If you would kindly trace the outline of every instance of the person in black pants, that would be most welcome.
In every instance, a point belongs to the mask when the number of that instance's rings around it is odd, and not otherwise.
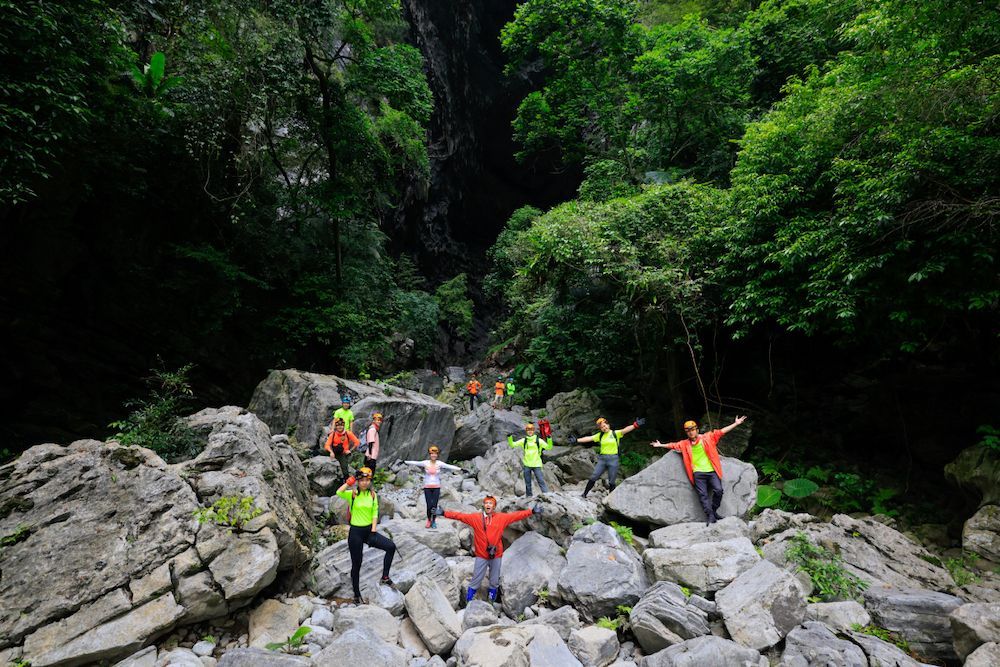
[[[359,470],[357,480],[352,476],[336,491],[337,495],[349,503],[350,527],[348,535],[348,547],[352,562],[351,575],[355,603],[360,604],[365,602],[361,597],[359,582],[363,551],[365,545],[385,551],[381,585],[394,586],[389,574],[396,549],[395,543],[377,532],[378,516],[378,495],[371,489],[372,471],[368,468],[364,467]],[[348,489],[356,483],[358,488],[352,490]]]

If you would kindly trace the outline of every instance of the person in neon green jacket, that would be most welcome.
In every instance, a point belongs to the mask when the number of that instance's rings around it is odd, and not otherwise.
[[[607,470],[609,491],[614,491],[619,464],[619,446],[621,437],[645,424],[645,418],[636,418],[633,423],[621,429],[612,429],[605,417],[600,417],[595,421],[600,430],[597,434],[577,439],[572,436],[568,439],[570,444],[596,443],[599,447],[598,462],[594,471],[589,479],[581,497],[586,497],[602,474]]]
[[[350,526],[347,540],[349,553],[351,558],[351,581],[353,588],[355,603],[362,604],[359,582],[363,550],[365,545],[384,551],[383,570],[380,585],[394,586],[389,574],[396,548],[392,541],[378,532],[379,506],[377,494],[371,487],[373,473],[370,468],[363,467],[358,470],[357,478],[350,476],[344,484],[336,491],[336,495],[349,503],[349,514]],[[358,488],[351,489],[356,483]]]
[[[535,434],[535,425],[529,422],[525,426],[525,438],[515,441],[512,435],[508,435],[508,443],[510,447],[523,449],[522,463],[526,489],[526,496],[532,495],[532,475],[536,478],[543,494],[549,491],[543,476],[541,451],[545,449],[551,449],[553,445],[551,437],[544,439]]]

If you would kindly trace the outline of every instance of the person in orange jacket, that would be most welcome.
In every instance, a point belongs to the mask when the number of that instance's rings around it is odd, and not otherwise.
[[[469,396],[469,400],[470,412],[475,411],[478,398],[482,385],[475,373],[466,385],[466,390]]]
[[[475,559],[473,574],[467,591],[466,602],[473,600],[485,575],[489,570],[489,582],[488,599],[493,602],[496,598],[499,581],[503,550],[502,535],[505,528],[510,524],[524,519],[534,514],[542,514],[542,508],[538,505],[531,509],[507,513],[498,513],[494,511],[497,503],[496,497],[486,496],[483,501],[483,511],[479,513],[462,513],[446,510],[439,505],[434,512],[439,516],[463,522],[472,528]]]
[[[345,482],[349,475],[349,456],[360,444],[359,439],[350,431],[346,430],[344,419],[336,418],[333,423],[333,427],[325,442],[324,449],[330,453],[331,459],[336,459],[340,467],[342,476]]]
[[[683,426],[688,439],[669,443],[651,442],[652,447],[665,448],[677,451],[681,454],[687,475],[691,483],[695,488],[706,515],[706,526],[719,520],[717,514],[723,494],[722,480],[723,472],[717,446],[718,441],[726,434],[745,422],[747,416],[737,416],[733,424],[700,435],[698,424],[692,420],[686,421]]]
[[[506,387],[506,383],[504,381],[502,376],[500,376],[495,384],[495,393],[492,405],[494,409],[502,409]]]

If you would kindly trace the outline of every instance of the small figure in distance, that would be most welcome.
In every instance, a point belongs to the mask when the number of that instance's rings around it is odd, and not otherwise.
[[[475,411],[477,402],[479,397],[479,393],[482,387],[482,383],[478,379],[477,375],[473,374],[471,378],[466,385],[466,390],[469,396],[469,408],[471,413]]]
[[[504,396],[506,385],[504,381],[503,376],[499,376],[495,384],[495,392],[492,404],[493,409],[503,409]]]
[[[696,421],[689,420],[682,424],[688,439],[669,443],[651,442],[652,447],[665,448],[680,452],[689,481],[695,488],[706,515],[706,526],[718,521],[717,513],[723,496],[722,476],[723,472],[717,446],[718,441],[726,434],[746,421],[747,416],[737,416],[732,424],[703,434],[699,434],[699,427]]]

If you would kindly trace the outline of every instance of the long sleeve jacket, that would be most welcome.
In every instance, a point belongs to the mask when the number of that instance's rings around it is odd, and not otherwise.
[[[443,514],[447,518],[463,522],[471,527],[473,531],[474,553],[477,558],[488,558],[487,549],[487,544],[496,546],[496,558],[500,558],[503,553],[502,535],[505,528],[511,523],[522,520],[532,515],[532,509],[506,513],[494,513],[488,517],[484,512],[472,513],[463,513],[447,510]]]

